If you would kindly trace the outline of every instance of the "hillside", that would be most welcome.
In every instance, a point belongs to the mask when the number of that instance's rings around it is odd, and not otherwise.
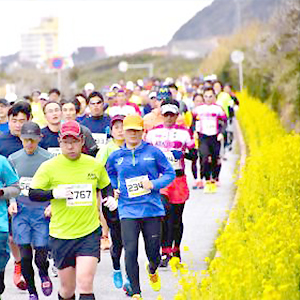
[[[219,36],[229,35],[240,29],[240,28],[248,25],[254,21],[259,21],[264,23],[268,21],[277,7],[284,1],[282,0],[215,0],[212,4],[199,12],[175,33],[170,43],[187,40],[198,40],[211,38]]]

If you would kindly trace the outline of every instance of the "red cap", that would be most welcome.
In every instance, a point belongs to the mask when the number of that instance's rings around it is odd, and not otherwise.
[[[60,137],[63,138],[68,137],[66,136],[71,136],[75,138],[79,139],[81,134],[81,129],[79,123],[73,120],[65,122],[61,126],[60,133]]]
[[[111,119],[110,124],[110,128],[112,128],[114,123],[117,121],[122,121],[122,123],[125,117],[124,115],[116,115]]]

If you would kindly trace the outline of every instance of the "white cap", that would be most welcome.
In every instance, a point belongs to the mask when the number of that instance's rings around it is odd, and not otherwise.
[[[16,101],[18,98],[16,94],[12,92],[10,92],[5,95],[5,99],[10,103],[16,102]]]
[[[144,83],[142,79],[138,79],[137,82],[138,85],[142,87],[144,86]]]
[[[126,89],[129,90],[133,91],[134,89],[134,83],[132,81],[128,81],[126,84]]]
[[[112,90],[116,88],[119,90],[121,89],[121,86],[117,83],[115,83],[111,85],[110,90],[110,91],[114,91]]]
[[[92,92],[95,88],[93,84],[89,82],[90,83],[86,83],[84,87],[84,89],[85,91],[90,90],[92,90]]]
[[[150,99],[155,97],[156,98],[157,97],[157,93],[155,91],[151,91],[153,92],[150,92],[148,96],[149,98]]]
[[[179,113],[179,109],[176,105],[172,104],[166,104],[162,106],[161,107],[161,114],[163,115],[168,112],[175,113],[173,114],[177,114]]]
[[[41,93],[38,98],[41,99],[43,99],[47,101],[48,99],[49,101],[49,97],[47,93]]]

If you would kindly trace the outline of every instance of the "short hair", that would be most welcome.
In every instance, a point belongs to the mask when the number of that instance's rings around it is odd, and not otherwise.
[[[207,88],[206,86],[203,90],[203,94],[204,96],[205,92],[209,91],[213,91],[212,92],[215,96],[215,92],[213,88],[214,87],[209,86]]]
[[[45,113],[46,108],[49,104],[53,103],[57,104],[60,108],[61,110],[62,108],[61,103],[53,100],[49,100],[51,101],[47,101],[44,106],[43,109],[44,115]]]
[[[172,83],[168,85],[169,88],[173,88],[177,90],[178,90],[178,88],[176,84],[174,83]]]
[[[74,96],[75,98],[80,97],[84,98],[87,102],[87,98],[83,93],[79,93]]]
[[[29,103],[25,101],[19,101],[17,102],[11,106],[11,107],[8,111],[8,117],[13,116],[17,116],[20,112],[25,114],[28,121],[30,119],[31,115],[31,107]]]
[[[222,89],[223,89],[223,85],[221,81],[217,80],[215,81],[213,81],[213,85],[217,83],[219,83]]]
[[[196,93],[195,95],[194,93],[193,100],[194,101],[196,97],[201,96],[203,99],[203,94],[201,93]]]
[[[33,101],[32,97],[29,95],[24,95],[23,98],[24,100],[28,102],[28,101],[31,102]]]
[[[61,106],[63,107],[64,105],[69,103],[74,104],[75,108],[76,114],[79,113],[80,109],[80,105],[81,107],[79,100],[76,98],[72,99],[62,99],[60,102]]]
[[[93,91],[88,97],[87,99],[87,103],[89,103],[91,98],[98,97],[104,102],[104,98],[102,94],[101,93],[97,91]]]
[[[48,94],[51,95],[49,94],[56,93],[59,97],[61,95],[60,91],[56,88],[54,88],[50,90]]]

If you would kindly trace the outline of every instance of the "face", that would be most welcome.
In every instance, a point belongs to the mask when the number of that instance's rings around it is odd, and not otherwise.
[[[177,92],[176,88],[171,87],[170,90],[172,94],[172,98],[176,99],[177,93]]]
[[[196,107],[204,103],[203,97],[201,95],[197,95],[194,99],[194,106]]]
[[[92,98],[91,98],[89,102],[89,106],[91,113],[92,116],[99,116],[103,115],[103,105],[104,103],[102,99],[97,96]]]
[[[113,124],[111,132],[111,136],[112,135],[114,139],[119,140],[124,140],[124,139],[123,122],[121,121],[115,121]]]
[[[231,87],[227,85],[225,86],[224,87],[224,92],[229,93],[230,95],[231,91]]]
[[[222,90],[221,84],[219,82],[215,82],[217,83],[214,83],[213,88],[216,94],[219,94]]]
[[[114,106],[114,105],[116,102],[116,97],[109,97],[107,100],[107,102],[110,107]]]
[[[216,99],[214,94],[213,91],[209,90],[205,92],[203,98],[204,96],[204,100],[205,104],[209,104],[208,105],[215,103],[215,101]]]
[[[126,104],[126,102],[127,102],[125,93],[118,93],[117,96],[117,101],[118,105],[122,106]]]
[[[75,105],[72,103],[67,103],[62,106],[62,119],[65,121],[75,120],[76,118],[76,112]]]
[[[40,93],[39,92],[36,92],[32,93],[32,98],[33,102],[38,102],[39,100]]]
[[[128,144],[130,146],[135,146],[137,145],[141,142],[142,138],[143,132],[144,131],[140,130],[129,129],[124,131],[124,137],[127,145]]]
[[[0,104],[0,119],[3,119],[7,118],[7,114],[9,107],[10,106],[5,106],[4,104]]]
[[[166,127],[170,127],[174,125],[175,124],[178,117],[178,114],[170,113],[172,112],[168,112],[163,115],[164,124]]]
[[[80,103],[80,112],[78,113],[83,114],[85,111],[87,106],[86,99],[84,97],[78,96],[77,99]]]
[[[49,100],[59,102],[59,95],[56,93],[53,93],[49,94]]]
[[[157,102],[159,102],[156,97],[152,97],[152,99],[151,97],[149,103],[152,108],[157,108],[158,106]]]
[[[84,142],[83,137],[80,137],[80,139],[78,139],[72,136],[67,136],[63,138],[59,138],[60,147],[63,155],[70,160],[76,160],[80,157],[83,145],[84,145]]]
[[[24,113],[20,112],[15,116],[11,115],[10,116],[8,120],[9,127],[11,134],[16,136],[20,136],[21,132],[21,127],[22,127],[24,123],[28,121],[26,116]]]
[[[139,96],[141,93],[141,88],[138,86],[137,85],[134,89],[133,94],[134,92],[134,94]]]
[[[38,146],[38,142],[39,143],[41,139],[39,138],[32,139],[30,138],[21,138],[21,139],[23,146],[24,149],[27,154],[30,155],[34,153]]]
[[[61,108],[58,104],[54,103],[51,103],[47,105],[45,109],[45,117],[48,123],[52,125],[56,125],[60,124],[62,116],[62,112]]]

